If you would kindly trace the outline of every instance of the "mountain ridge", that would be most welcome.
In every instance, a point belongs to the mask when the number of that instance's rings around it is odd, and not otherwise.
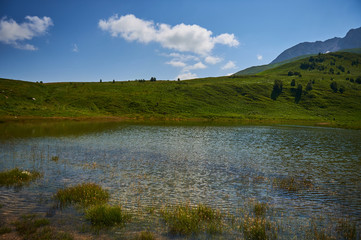
[[[323,53],[331,52],[340,51],[344,49],[361,48],[361,27],[354,29],[350,29],[347,33],[344,38],[336,37],[324,41],[308,42],[303,42],[285,50],[272,61],[271,64],[280,62],[300,56],[305,55]]]

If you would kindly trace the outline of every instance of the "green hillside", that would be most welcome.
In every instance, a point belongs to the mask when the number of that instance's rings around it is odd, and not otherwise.
[[[304,55],[306,56],[302,56],[296,57],[291,59],[276,63],[271,63],[266,65],[254,66],[250,67],[233,74],[233,75],[237,76],[246,75],[253,75],[264,71],[278,67],[287,63],[288,63],[301,59],[311,56],[315,56],[313,55]]]
[[[309,54],[311,55],[306,55],[300,56],[287,60],[281,62],[266,64],[267,65],[254,66],[250,67],[233,74],[234,75],[238,76],[243,75],[252,75],[271,69],[275,68],[288,63],[293,62],[297,60],[317,55],[318,54]],[[361,48],[356,48],[354,49],[348,49],[341,51],[343,52],[347,52],[361,54]]]
[[[333,53],[314,56],[288,63],[252,76],[237,76],[199,79],[184,81],[165,81],[145,82],[131,81],[127,82],[79,83],[49,83],[45,84],[3,79],[0,80],[0,118],[7,119],[16,116],[47,117],[122,117],[148,119],[198,119],[227,120],[236,121],[243,120],[279,122],[295,122],[328,123],[348,127],[361,128],[361,55],[352,53]],[[274,93],[274,86],[275,80],[281,81],[283,86],[281,93]],[[333,81],[338,85],[336,93],[330,86]],[[302,91],[297,91],[298,85],[302,85]],[[290,85],[294,78],[295,86]]]

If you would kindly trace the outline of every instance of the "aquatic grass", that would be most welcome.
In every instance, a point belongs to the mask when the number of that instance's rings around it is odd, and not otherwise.
[[[35,171],[31,171],[23,170],[16,168],[14,168],[14,169],[6,171],[0,172],[0,186],[8,186],[6,187],[13,186],[21,186],[30,182],[33,181],[41,176],[40,172]]]
[[[84,207],[91,206],[89,205],[103,204],[107,202],[109,198],[109,193],[100,186],[94,183],[83,183],[75,186],[66,188],[58,190],[54,197],[58,204],[58,206],[62,207],[73,204],[77,204]]]
[[[156,239],[153,233],[148,231],[143,231],[141,232],[140,232],[138,236],[133,239],[135,240],[154,240]]]
[[[51,159],[52,161],[57,162],[58,162],[59,158],[58,156],[52,156]]]
[[[303,177],[300,178],[292,176],[290,176],[288,177],[275,179],[273,182],[274,186],[275,186],[280,189],[290,192],[299,192],[297,191],[308,189],[313,187],[313,184],[311,180],[307,178]]]
[[[357,238],[356,223],[349,221],[351,220],[345,219],[340,219],[336,227],[336,232],[340,235],[339,237],[346,240],[356,240]]]
[[[29,237],[30,240],[72,240],[74,239],[71,234],[63,232],[56,231],[53,227],[47,226],[43,228],[41,228],[34,233],[34,234]]]
[[[268,208],[268,205],[265,203],[258,202],[254,204],[253,209],[254,213],[256,217],[264,217]]]
[[[20,220],[18,220],[14,223],[16,230],[20,236],[24,239],[31,240],[72,240],[73,238],[71,234],[57,231],[57,230],[50,226],[50,221],[45,218],[40,218],[34,214],[26,215],[21,216]]]
[[[263,217],[258,217],[246,216],[241,220],[240,229],[245,239],[254,240],[262,240],[277,239],[277,232],[278,230],[275,224],[270,221],[270,220]]]
[[[318,218],[311,219],[311,223],[308,229],[306,229],[306,239],[319,240],[331,240],[336,239],[353,240],[360,239],[359,233],[357,232],[356,223],[351,220],[352,219],[347,218],[343,218],[333,219],[331,223],[323,221],[326,220],[322,217]]]
[[[210,234],[217,234],[222,232],[223,228],[222,215],[219,210],[215,210],[205,205],[201,204],[193,207],[193,206],[181,204],[179,205],[167,208],[161,210],[161,216],[168,226],[171,233],[175,234],[186,235],[197,234],[203,232]]]
[[[249,204],[249,208],[243,209],[243,215],[240,220],[239,229],[243,235],[244,239],[252,239],[260,240],[273,239],[277,239],[278,232],[278,228],[277,224],[273,222],[268,218],[266,214],[270,208],[270,207],[267,203],[255,201],[251,200]]]
[[[35,234],[38,228],[46,226],[50,224],[49,220],[45,218],[39,218],[35,215],[33,214],[29,214],[31,215],[25,215],[21,216],[20,220],[18,220],[14,223],[16,230],[20,235],[24,236],[25,239],[29,239],[31,235]]]
[[[90,221],[93,226],[100,227],[109,227],[117,225],[118,226],[122,226],[127,222],[129,221],[131,217],[128,213],[123,210],[121,206],[98,205],[96,205],[87,209],[85,214],[86,218],[86,219],[91,220]]]
[[[2,226],[1,228],[0,226],[0,235],[6,234],[12,232],[12,229],[11,228],[6,226]]]

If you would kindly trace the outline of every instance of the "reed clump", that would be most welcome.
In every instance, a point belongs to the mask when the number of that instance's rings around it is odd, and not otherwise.
[[[136,240],[155,240],[156,238],[152,232],[146,231],[142,231],[142,233],[141,231],[135,239]]]
[[[173,207],[162,209],[161,216],[168,226],[171,233],[175,234],[186,235],[197,234],[201,232],[210,234],[214,234],[221,233],[223,229],[223,225],[222,220],[223,216],[219,211],[202,204],[195,206],[181,204]]]
[[[109,198],[109,193],[100,186],[94,183],[83,183],[75,186],[66,188],[58,190],[54,197],[58,204],[58,206],[63,207],[68,205],[75,204],[79,205],[83,207],[87,207],[92,205],[103,204],[107,202]]]
[[[16,168],[14,168],[14,169],[6,171],[0,172],[0,186],[8,186],[6,187],[13,186],[21,186],[29,183],[40,177],[41,175],[39,172],[35,171],[31,171],[23,170]]]
[[[124,224],[130,220],[131,216],[130,214],[123,210],[121,206],[99,205],[95,205],[87,209],[85,213],[86,219],[90,220],[90,221],[93,226],[100,227],[122,226],[124,226]]]
[[[288,177],[276,179],[273,181],[274,185],[280,189],[290,192],[297,192],[301,190],[304,190],[309,189],[313,187],[313,184],[311,180],[307,178],[303,177],[298,178],[298,177],[297,177],[292,176]]]
[[[247,214],[241,219],[239,228],[243,235],[244,239],[257,240],[264,240],[277,239],[277,235],[278,229],[277,225],[270,220],[270,219],[266,217],[267,210],[269,209],[269,205],[265,203],[260,202],[256,202],[251,205],[251,213]]]

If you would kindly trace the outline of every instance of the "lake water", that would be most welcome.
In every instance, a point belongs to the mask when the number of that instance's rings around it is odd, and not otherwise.
[[[49,210],[54,204],[52,196],[58,189],[84,182],[94,182],[109,190],[111,204],[120,204],[131,211],[136,211],[140,208],[159,207],[169,204],[186,203],[194,204],[203,203],[235,215],[251,201],[267,202],[274,210],[273,218],[281,221],[285,229],[292,229],[294,234],[302,236],[302,229],[314,218],[322,217],[326,223],[340,217],[352,220],[360,230],[361,221],[361,131],[341,129],[294,126],[216,126],[190,125],[186,126],[140,125],[109,123],[58,123],[50,125],[44,123],[29,125],[0,124],[0,171],[17,167],[24,169],[34,169],[43,173],[44,177],[20,189],[0,187],[0,202],[3,206],[0,210],[0,216],[5,219],[13,219],[25,213],[46,213],[52,218],[67,218],[63,216],[82,216],[74,210],[57,210],[49,215]],[[278,188],[274,183],[279,179],[284,179],[291,176],[300,179],[307,178],[314,186],[293,192]],[[57,163],[51,160],[51,156],[59,156]]]

